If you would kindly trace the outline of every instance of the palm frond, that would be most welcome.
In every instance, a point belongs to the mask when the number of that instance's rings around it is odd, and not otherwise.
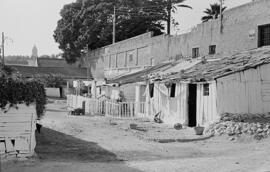
[[[207,16],[203,16],[201,20],[204,22],[205,22],[212,19],[217,19],[220,14],[220,4],[216,3],[212,4],[210,4],[210,8],[205,9],[203,12],[206,14],[207,14]],[[222,9],[222,13],[226,8],[228,7],[223,7]]]
[[[181,7],[188,8],[192,9],[192,7],[188,5],[179,4],[181,5],[177,5],[177,7]]]

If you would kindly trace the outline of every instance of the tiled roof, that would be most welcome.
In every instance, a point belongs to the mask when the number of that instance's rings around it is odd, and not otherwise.
[[[179,72],[175,74],[167,75],[166,78],[171,80],[194,81],[194,82],[207,81],[215,79],[229,75],[238,72],[246,70],[252,68],[256,68],[256,67],[261,65],[270,63],[270,47],[268,46],[243,52],[219,59],[206,61],[205,63],[201,62],[186,70]]]
[[[145,78],[148,74],[160,71],[170,68],[176,65],[174,62],[164,62],[166,63],[161,63],[152,67],[147,68],[143,70],[133,73],[118,77],[108,80],[108,83],[113,83],[126,84],[138,82],[141,82],[145,80]]]
[[[41,74],[54,74],[61,75],[66,79],[87,79],[87,69],[85,68],[75,68],[69,67],[71,68],[63,67],[37,67],[19,66],[10,66],[14,68],[20,73],[26,77],[33,77],[34,75]],[[90,75],[89,78],[92,78],[92,75]]]
[[[246,51],[232,55],[227,55],[224,57],[216,59],[198,60],[192,60],[172,62],[162,63],[144,70],[109,80],[108,83],[115,83],[124,84],[140,82],[146,80],[146,78],[153,80],[165,81],[168,80],[180,81],[195,82],[201,82],[213,80],[222,77],[238,72],[252,68],[256,68],[256,67],[261,65],[270,63],[270,46],[264,47]]]

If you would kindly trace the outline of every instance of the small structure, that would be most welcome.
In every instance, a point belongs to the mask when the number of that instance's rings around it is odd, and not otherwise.
[[[27,107],[24,105],[19,105],[19,110],[14,109],[10,109],[7,113],[0,111],[0,156],[5,158],[5,157],[9,158],[18,157],[26,157],[34,155],[34,149],[36,145],[35,135],[36,125],[36,120],[37,118],[34,106]]]
[[[177,63],[170,61],[168,62],[164,62],[140,71],[129,74],[116,77],[109,80],[108,80],[106,84],[102,86],[102,89],[108,97],[112,97],[115,93],[116,92],[122,92],[122,96],[128,101],[134,101],[141,102],[141,101],[145,102],[145,98],[146,80],[147,75],[150,74],[161,71],[171,68],[177,64]]]

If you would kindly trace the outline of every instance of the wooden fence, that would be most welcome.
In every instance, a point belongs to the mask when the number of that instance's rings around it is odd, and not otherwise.
[[[13,156],[17,157],[22,156],[20,157],[30,156],[34,154],[34,149],[36,145],[35,137],[36,121],[36,115],[34,114],[28,113],[22,114],[24,113],[1,113],[0,111],[0,155],[3,156]]]
[[[138,117],[143,118],[148,118],[146,110],[146,102],[139,102],[139,104],[138,115],[137,113]]]
[[[85,105],[86,106],[84,106],[86,114],[95,115],[105,115],[110,117],[119,118],[145,118],[147,117],[146,113],[146,109],[145,102],[137,102],[139,103],[131,102],[118,102],[110,100],[107,100],[95,99],[79,96],[72,95],[68,95],[67,98],[67,106],[74,109],[77,108],[83,108],[83,101]]]
[[[116,118],[134,118],[136,117],[135,110],[135,103],[133,102],[118,102],[106,101],[106,112],[105,110],[106,116],[108,116]]]
[[[95,115],[105,115],[105,104],[106,106],[105,102],[106,104],[105,100],[92,99],[88,98],[87,100],[86,98],[85,109],[86,114]]]

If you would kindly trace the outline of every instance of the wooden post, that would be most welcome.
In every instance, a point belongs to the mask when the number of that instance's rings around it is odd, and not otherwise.
[[[93,86],[92,90],[93,90],[92,94],[93,92],[92,96],[95,100],[97,97],[97,91],[96,84],[97,86],[96,81],[93,81],[92,88]]]
[[[141,89],[141,85],[136,85],[135,90],[135,95],[136,93],[135,98],[135,114],[137,117],[140,112],[140,106],[141,94],[140,96]]]
[[[145,113],[147,117],[150,117],[150,102],[149,87],[149,83],[147,83],[146,92],[146,96],[145,109]]]
[[[67,81],[67,95],[71,94],[69,92],[69,81]]]
[[[34,116],[37,116],[33,113],[32,112],[31,120],[31,124],[30,139],[30,143],[29,147],[30,155],[33,155],[34,153],[34,151],[36,143],[35,137],[36,121],[36,117]]]

